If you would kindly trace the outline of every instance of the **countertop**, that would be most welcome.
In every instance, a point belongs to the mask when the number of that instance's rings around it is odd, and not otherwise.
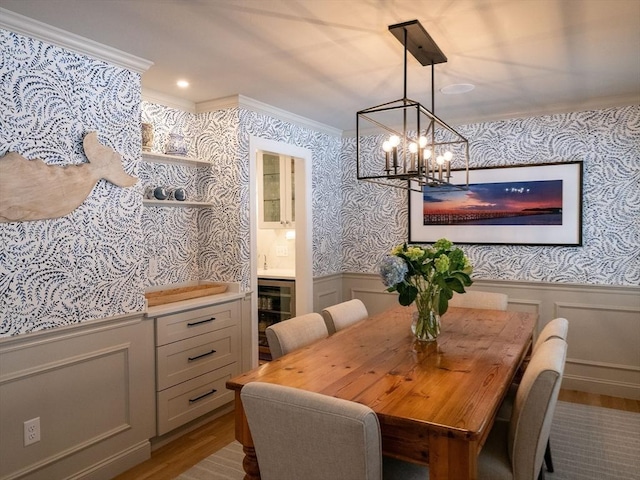
[[[189,310],[205,306],[213,305],[243,298],[251,291],[240,291],[240,287],[239,283],[227,282],[218,282],[221,283],[226,283],[228,287],[227,291],[223,293],[195,298],[191,299],[154,306],[147,308],[146,315],[149,319],[172,314],[181,311]],[[176,285],[179,286],[186,286],[187,284]],[[156,291],[161,288],[155,288]],[[175,287],[175,284],[170,287]]]
[[[257,274],[258,278],[273,279],[286,279],[295,280],[295,270],[289,269],[279,269],[276,268],[272,269],[258,269]]]

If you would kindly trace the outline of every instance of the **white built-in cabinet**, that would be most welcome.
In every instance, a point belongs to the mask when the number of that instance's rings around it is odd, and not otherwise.
[[[142,160],[147,163],[171,164],[178,165],[185,165],[191,167],[211,167],[211,163],[197,158],[174,155],[169,155],[160,153],[142,152]],[[211,207],[210,203],[206,201],[196,201],[192,200],[194,192],[188,192],[189,195],[186,201],[149,199],[144,198],[142,203],[146,206],[182,207]],[[153,187],[160,185],[150,185]]]
[[[233,392],[226,388],[226,382],[240,373],[241,353],[240,331],[241,327],[241,299],[201,307],[175,311],[169,314],[159,315],[150,314],[156,321],[156,383],[157,405],[157,435],[161,436],[197,418],[233,401]]]
[[[257,168],[258,186],[258,204],[259,228],[270,229],[282,228],[293,229],[295,225],[295,174],[294,159],[288,156],[267,152],[260,152],[258,156]]]

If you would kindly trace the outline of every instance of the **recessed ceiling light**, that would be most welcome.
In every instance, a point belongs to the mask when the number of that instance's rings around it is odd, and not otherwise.
[[[177,82],[177,86],[181,88],[185,88],[189,86],[189,82],[185,80],[178,80]]]
[[[468,84],[464,83],[465,84],[453,84],[440,88],[440,92],[444,94],[459,94],[466,93],[471,91],[476,87],[472,84]]]

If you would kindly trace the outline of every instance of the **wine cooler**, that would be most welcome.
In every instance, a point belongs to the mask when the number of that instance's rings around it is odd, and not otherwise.
[[[271,356],[265,332],[266,328],[278,322],[287,320],[295,316],[295,280],[282,280],[264,279],[258,278],[258,303],[259,361],[271,361]]]

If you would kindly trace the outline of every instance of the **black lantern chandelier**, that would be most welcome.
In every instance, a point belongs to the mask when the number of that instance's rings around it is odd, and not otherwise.
[[[464,189],[468,188],[469,149],[467,140],[455,130],[437,117],[434,112],[434,65],[447,62],[446,57],[418,21],[414,20],[389,26],[389,30],[404,45],[404,95],[401,99],[365,109],[357,112],[356,136],[357,179],[420,192],[426,187],[451,186]],[[407,52],[411,53],[423,66],[431,65],[431,112],[418,102],[407,98]],[[453,169],[464,170],[464,182],[451,183],[451,173]]]

